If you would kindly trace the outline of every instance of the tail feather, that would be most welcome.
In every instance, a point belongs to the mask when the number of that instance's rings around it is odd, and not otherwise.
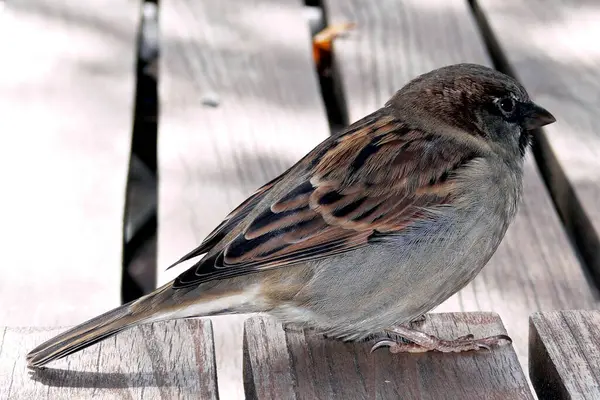
[[[26,356],[29,367],[37,368],[83,349],[120,332],[136,325],[178,318],[185,318],[197,316],[208,316],[240,311],[247,311],[245,307],[257,296],[258,290],[253,286],[248,287],[245,291],[233,290],[222,290],[212,293],[206,292],[204,296],[198,294],[196,290],[190,290],[187,298],[185,291],[175,297],[171,282],[155,291],[133,302],[123,305],[81,324],[39,345]]]
[[[29,367],[40,367],[52,361],[57,360],[94,344],[124,330],[140,323],[146,317],[142,314],[136,314],[131,311],[131,303],[119,307],[105,313],[71,329],[43,343],[32,350],[27,356],[27,362]]]

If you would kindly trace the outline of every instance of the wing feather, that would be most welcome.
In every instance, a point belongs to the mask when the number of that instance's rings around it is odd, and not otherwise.
[[[428,135],[412,128],[389,114],[384,109],[350,126],[346,131],[320,145],[294,167],[261,189],[235,210],[228,217],[200,246],[179,261],[207,252],[206,256],[176,279],[174,288],[188,287],[208,281],[315,260],[358,249],[368,244],[372,238],[395,234],[428,215],[426,210],[452,203],[456,197],[456,176],[478,156],[475,152],[467,151],[459,145],[446,142],[441,147],[439,141],[448,140],[441,136]],[[249,213],[268,192],[278,193],[279,187],[290,187],[289,182],[298,181],[298,177],[305,177],[295,185],[276,196],[270,204],[261,204],[262,211],[253,213],[249,221]],[[227,234],[237,228],[239,223],[243,228],[233,237]],[[314,161],[315,153],[321,157]]]

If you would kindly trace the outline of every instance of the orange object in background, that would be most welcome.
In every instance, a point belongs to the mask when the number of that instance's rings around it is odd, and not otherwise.
[[[314,61],[320,74],[325,73],[331,67],[331,55],[332,43],[335,38],[354,28],[356,24],[354,23],[344,23],[340,24],[337,24],[327,27],[318,33],[313,37],[313,55]]]

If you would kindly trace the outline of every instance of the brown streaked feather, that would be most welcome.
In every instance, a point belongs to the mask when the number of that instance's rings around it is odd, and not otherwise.
[[[188,287],[212,280],[319,259],[359,248],[366,245],[371,238],[398,233],[427,214],[427,210],[453,201],[455,197],[456,172],[478,157],[477,153],[440,135],[425,134],[408,126],[382,109],[349,127],[346,131],[320,144],[312,153],[323,155],[309,165],[303,159],[271,185],[252,197],[230,214],[228,218],[193,254],[210,251],[205,257],[175,280],[174,288]],[[258,204],[252,200],[258,196],[262,198],[280,183],[287,184],[301,177],[307,177],[278,196],[260,212],[253,212],[249,221],[248,210]],[[233,237],[225,235],[238,227],[241,222],[243,229]],[[438,144],[444,140],[444,147]]]
[[[167,270],[183,262],[203,254],[207,252],[220,242],[230,231],[235,226],[244,219],[253,208],[263,199],[265,194],[278,182],[279,182],[285,174],[282,174],[256,190],[253,194],[227,215],[223,221],[209,234],[199,246],[168,267]]]

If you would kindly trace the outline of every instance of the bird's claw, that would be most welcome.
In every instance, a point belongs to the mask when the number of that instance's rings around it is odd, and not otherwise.
[[[503,334],[479,339],[475,339],[473,334],[468,334],[459,337],[453,340],[445,340],[436,338],[433,336],[430,337],[431,342],[426,344],[410,343],[399,342],[389,339],[384,339],[377,342],[373,345],[370,351],[371,353],[382,347],[389,347],[390,353],[399,353],[404,352],[413,353],[433,351],[444,352],[460,352],[478,350],[490,350],[494,346],[500,346],[512,343],[511,337]]]
[[[370,353],[372,353],[376,350],[382,347],[390,347],[397,344],[398,343],[394,341],[389,339],[387,340],[381,340],[375,343],[372,347],[370,351]]]

